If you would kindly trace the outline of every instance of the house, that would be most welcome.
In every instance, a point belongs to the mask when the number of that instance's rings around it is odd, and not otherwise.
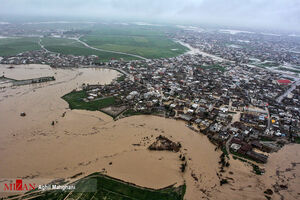
[[[268,156],[267,156],[263,154],[252,151],[248,151],[246,154],[248,157],[258,162],[265,163],[267,163]]]
[[[185,114],[180,114],[179,117],[181,119],[189,122],[192,121],[193,117],[189,115]]]
[[[277,80],[277,84],[280,85],[290,85],[292,82],[290,80],[286,79],[279,79],[281,80]]]
[[[241,147],[241,145],[240,144],[232,143],[230,147],[234,152],[237,152]]]
[[[238,153],[242,154],[246,154],[248,152],[252,150],[252,146],[250,144],[244,143],[243,143],[241,147],[238,151]]]

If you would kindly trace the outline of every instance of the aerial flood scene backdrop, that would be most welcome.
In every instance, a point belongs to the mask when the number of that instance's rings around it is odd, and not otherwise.
[[[54,0],[50,1],[24,0],[0,0],[0,17],[0,200],[39,199],[81,200],[197,200],[201,199],[216,200],[295,200],[300,198],[300,2],[296,0],[188,0],[184,1],[174,0],[159,1],[155,0]]]

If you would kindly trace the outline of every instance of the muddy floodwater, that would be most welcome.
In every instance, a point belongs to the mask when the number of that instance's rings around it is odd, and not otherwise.
[[[219,163],[221,152],[210,143],[206,136],[195,132],[186,127],[185,122],[153,116],[135,116],[115,121],[110,117],[98,111],[69,110],[66,102],[60,97],[74,89],[78,88],[84,83],[97,84],[95,83],[106,84],[121,74],[113,70],[88,68],[80,69],[53,69],[46,65],[20,65],[10,69],[8,65],[0,65],[0,74],[13,79],[35,78],[41,76],[54,76],[56,80],[44,83],[13,87],[6,87],[0,84],[0,178],[50,179],[68,178],[82,172],[82,177],[97,171],[142,186],[154,188],[161,188],[175,183],[180,184],[186,183],[187,187],[185,198],[189,200],[208,199],[266,199],[263,192],[269,188],[273,190],[273,184],[287,184],[288,189],[280,190],[272,195],[272,199],[297,199],[299,195],[300,145],[288,145],[278,152],[271,155],[268,164],[265,165],[266,173],[260,177],[254,174],[251,166],[231,158],[229,168],[226,168],[224,173],[220,174]],[[164,135],[173,141],[182,143],[182,153],[186,156],[187,164],[186,172],[180,173],[180,166],[179,153],[163,151],[150,151],[146,148],[160,135]],[[228,178],[229,183],[220,187],[220,177]],[[20,112],[26,112],[25,118],[20,116]],[[55,121],[55,126],[51,125],[51,121]]]

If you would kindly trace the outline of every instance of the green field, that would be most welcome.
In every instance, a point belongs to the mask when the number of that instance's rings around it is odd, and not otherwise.
[[[58,38],[48,37],[42,39],[42,43],[45,47],[47,50],[67,55],[85,55],[83,56],[92,55],[97,55],[100,61],[104,62],[113,59],[118,59],[122,58],[125,60],[136,60],[137,58],[130,56],[112,53],[107,52],[103,52],[91,49],[86,47],[82,44],[74,40],[65,38]]]
[[[0,56],[12,56],[26,51],[39,50],[41,49],[38,43],[39,39],[40,38],[29,37],[31,38],[1,38],[0,41]]]
[[[67,37],[72,37],[72,34],[83,35],[80,39],[82,41],[93,47],[103,50],[113,51],[132,54],[151,59],[156,58],[163,58],[174,57],[184,53],[189,49],[173,41],[167,37],[167,33],[173,32],[173,29],[169,27],[141,26],[135,25],[121,26],[123,25],[110,25],[98,24],[94,26],[82,27],[65,33]],[[71,39],[63,38],[46,37],[41,39],[44,46],[50,51],[68,55],[96,55],[99,57],[99,61],[104,62],[112,59],[137,60],[138,58],[133,56],[109,52],[100,51],[93,49],[87,47],[75,40]],[[40,38],[34,37],[23,37],[21,38],[6,38],[0,39],[0,56],[10,56],[27,51],[37,50],[41,49],[38,43]],[[45,25],[39,25],[44,28]]]
[[[65,33],[65,37],[74,37],[72,34],[83,35],[80,39],[82,41],[93,47],[103,50],[113,51],[132,54],[146,58],[152,59],[157,58],[163,58],[174,57],[185,53],[188,49],[185,47],[167,37],[167,33],[173,32],[173,28],[167,27],[144,26],[132,25],[125,26],[119,25],[110,25],[96,24],[98,25],[79,28]],[[40,42],[50,51],[68,55],[96,55],[99,57],[99,61],[104,62],[113,59],[135,60],[140,59],[133,56],[110,52],[99,51],[87,47],[73,39],[49,37],[43,37]],[[0,39],[0,56],[10,56],[27,51],[37,50],[41,49],[38,43],[40,38],[34,37],[22,37],[20,38],[6,38]],[[43,24],[41,27],[47,26]]]
[[[185,194],[186,186],[184,185],[177,187],[171,186],[161,189],[153,189],[141,187],[133,184],[129,183],[107,176],[100,173],[93,173],[88,176],[78,180],[78,181],[71,185],[75,185],[75,190],[68,191],[56,190],[45,191],[35,190],[30,192],[18,199],[26,199],[45,200],[43,199],[52,200],[74,199],[87,200],[183,200],[184,194]]]
[[[283,67],[279,67],[275,69],[278,70],[291,72],[300,74],[298,73],[300,73],[300,70],[294,69]]]
[[[88,97],[87,93],[83,90],[81,91],[74,91],[63,96],[62,98],[66,101],[68,102],[70,110],[71,109],[78,109],[94,111],[99,110],[102,108],[107,107],[111,105],[115,105],[116,103],[115,98],[113,97],[108,97],[100,98],[100,99],[87,102],[83,101],[83,99]]]
[[[187,48],[177,43],[166,37],[165,28],[137,26],[132,25],[124,26],[118,26],[102,25],[95,28],[88,34],[80,39],[85,42],[91,46],[102,49],[122,52],[134,54],[147,58],[156,58],[173,57],[181,54],[187,51]]]

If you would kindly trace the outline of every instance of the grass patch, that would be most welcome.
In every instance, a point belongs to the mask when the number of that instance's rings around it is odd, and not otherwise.
[[[279,67],[275,69],[277,70],[286,71],[296,73],[300,73],[300,70],[287,68],[283,67]]]
[[[158,115],[165,114],[161,111],[157,110],[149,111],[150,110],[144,111],[135,111],[131,109],[126,110],[123,114],[123,116],[127,117],[137,115]]]
[[[33,199],[53,199],[61,200],[65,198],[69,195],[67,199],[88,199],[86,200],[95,199],[124,200],[183,200],[186,189],[186,185],[182,185],[178,187],[170,186],[165,188],[159,189],[153,189],[141,187],[133,184],[129,183],[107,176],[100,173],[94,173],[90,175],[79,180],[75,182],[75,189],[70,195],[69,192],[71,191],[64,191],[60,190],[52,191],[48,191],[33,193],[26,195],[21,198],[26,199],[30,198]]]
[[[295,138],[295,143],[300,144],[300,137],[296,137],[298,138]]]
[[[39,50],[41,49],[38,43],[39,39],[40,38],[30,37],[27,37],[23,38],[4,38],[0,39],[0,56],[11,56],[28,51]]]
[[[262,62],[264,63],[259,63],[258,66],[261,67],[265,68],[266,67],[278,67],[279,65],[279,63],[271,62]]]
[[[121,82],[125,80],[126,78],[126,77],[123,73],[123,75],[118,77],[116,80],[117,82]]]
[[[203,65],[198,67],[201,67],[199,68],[210,70],[214,70],[224,72],[226,71],[226,68],[220,65],[209,65],[207,66]]]
[[[135,111],[131,109],[126,110],[123,114],[126,118],[127,117],[137,115],[151,114],[152,113],[148,112]]]
[[[224,154],[228,159],[229,157],[229,153],[227,151],[225,146],[224,145],[221,149]]]
[[[254,173],[258,175],[262,175],[263,173],[260,168],[256,165],[255,164],[251,164],[253,168]]]
[[[87,102],[86,103],[83,99],[88,97],[87,92],[83,90],[81,91],[74,91],[63,96],[62,99],[63,99],[68,102],[70,109],[78,109],[94,111],[99,110],[102,108],[116,104],[115,98],[114,97],[110,97],[102,98],[100,99]]]

